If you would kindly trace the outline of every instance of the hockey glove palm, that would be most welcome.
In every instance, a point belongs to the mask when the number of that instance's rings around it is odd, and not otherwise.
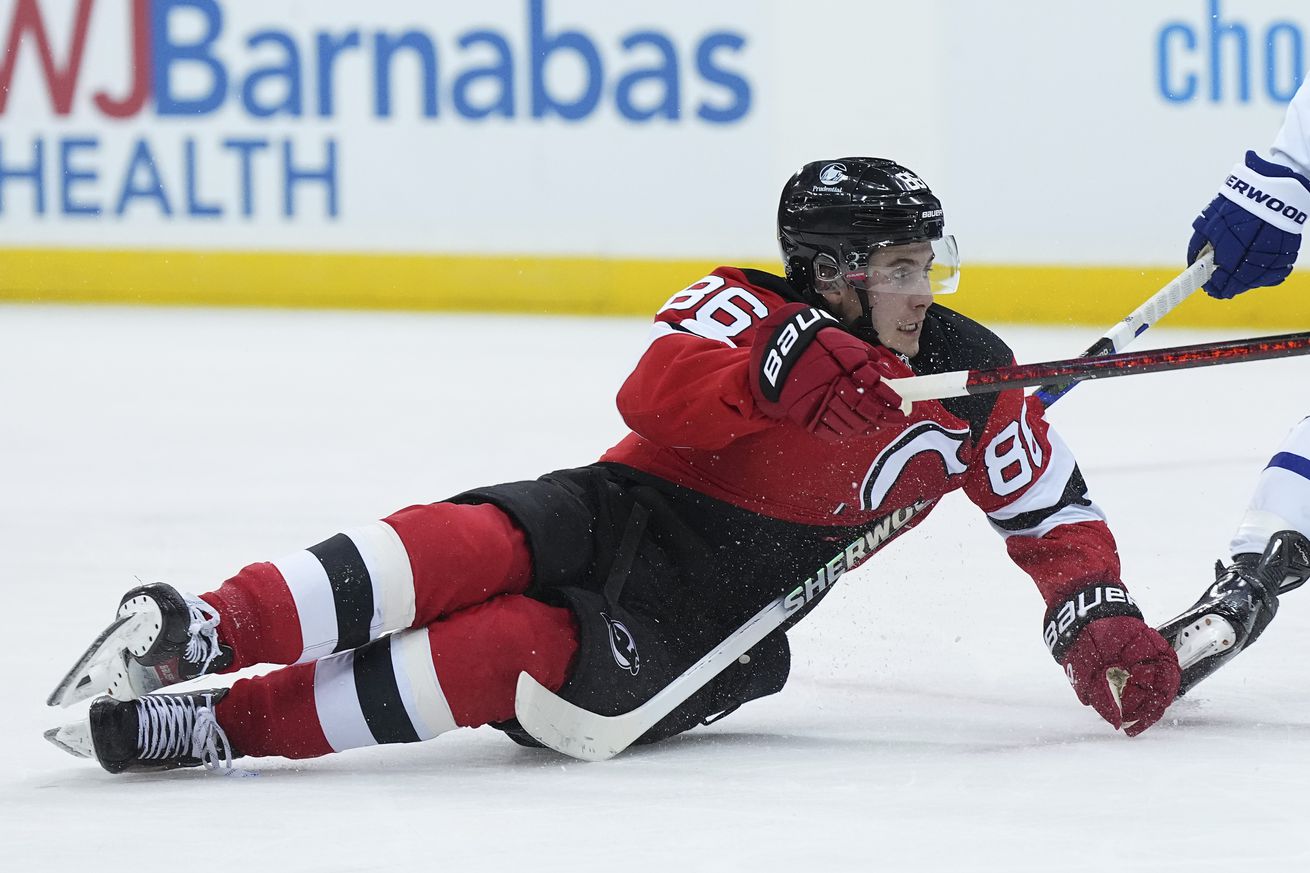
[[[1215,251],[1215,272],[1203,288],[1213,298],[1228,299],[1253,288],[1280,284],[1290,273],[1300,248],[1302,231],[1310,209],[1310,181],[1286,167],[1263,160],[1253,152],[1248,151],[1244,162],[1235,166],[1218,195],[1193,222],[1194,233],[1189,243],[1187,261],[1194,262],[1207,242]]]
[[[1130,736],[1136,736],[1158,721],[1179,692],[1180,672],[1177,656],[1166,640],[1146,623],[1125,589],[1117,585],[1098,585],[1081,591],[1048,610],[1044,637],[1054,656],[1063,668],[1080,701],[1097,712],[1116,729],[1122,728]]]
[[[790,304],[770,315],[760,326],[761,339],[753,346],[751,361],[751,387],[761,411],[774,418],[792,420],[823,439],[834,440],[863,435],[885,425],[902,424],[907,420],[900,410],[901,397],[881,381],[884,374],[891,375],[891,353],[868,344],[841,329],[835,318],[822,310],[800,304]]]

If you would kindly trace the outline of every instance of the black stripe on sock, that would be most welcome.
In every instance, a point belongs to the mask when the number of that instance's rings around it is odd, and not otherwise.
[[[372,583],[366,566],[354,542],[346,534],[339,534],[308,549],[321,563],[328,578],[332,591],[338,626],[336,652],[357,648],[369,641],[369,631],[374,609]]]
[[[354,681],[360,707],[370,731],[378,744],[416,742],[420,739],[405,709],[397,684],[391,654],[391,637],[387,636],[355,650],[353,663]]]

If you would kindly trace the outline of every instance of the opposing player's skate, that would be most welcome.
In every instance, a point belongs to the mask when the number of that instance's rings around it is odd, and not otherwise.
[[[73,755],[95,759],[109,772],[162,770],[205,765],[209,769],[230,768],[233,758],[238,757],[216,719],[214,709],[227,693],[226,689],[178,694],[152,694],[128,702],[102,696],[92,704],[87,716],[44,734],[48,740]]]
[[[1182,673],[1180,696],[1254,642],[1261,634],[1277,612],[1280,595],[1299,587],[1310,577],[1310,540],[1295,531],[1280,531],[1272,537],[1263,554],[1239,554],[1229,566],[1216,564],[1216,581],[1193,607],[1157,629],[1172,644],[1178,655]]]
[[[123,596],[114,621],[101,633],[60,682],[46,701],[51,706],[65,706],[103,694],[118,700],[131,700],[163,687],[226,668],[232,662],[232,649],[219,643],[217,631],[221,616],[208,603],[163,583],[136,587]]]

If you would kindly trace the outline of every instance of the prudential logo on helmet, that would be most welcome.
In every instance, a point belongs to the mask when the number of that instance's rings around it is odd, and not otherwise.
[[[847,179],[846,172],[847,168],[845,164],[841,163],[832,163],[824,166],[819,173],[819,180],[823,185],[832,186],[837,184]]]

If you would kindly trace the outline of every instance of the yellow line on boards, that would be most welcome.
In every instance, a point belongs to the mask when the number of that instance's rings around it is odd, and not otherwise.
[[[244,306],[509,312],[543,314],[651,315],[671,295],[716,267],[714,261],[487,255],[483,256],[0,248],[0,301],[18,302]],[[1180,269],[1087,266],[965,265],[959,293],[942,302],[986,323],[1076,324],[1109,327],[1174,277]],[[1295,275],[1281,287],[1255,291],[1232,301],[1215,301],[1199,293],[1168,317],[1169,325],[1282,329],[1310,329],[1310,276]],[[779,272],[776,262],[743,265]]]
[[[960,292],[942,301],[984,323],[1081,324],[1108,328],[1129,314],[1179,274],[1184,265],[1173,268],[1145,268],[1089,266],[1024,266],[982,265],[963,268]],[[1310,330],[1310,271],[1303,275],[1294,274],[1279,287],[1257,289],[1230,300],[1215,300],[1199,290],[1167,316],[1163,323],[1179,327],[1233,327],[1276,330]]]
[[[0,249],[0,300],[32,302],[80,302],[93,303],[479,311],[578,314],[650,314],[672,294],[717,266],[713,262],[614,260],[596,258],[228,252],[53,249]]]

